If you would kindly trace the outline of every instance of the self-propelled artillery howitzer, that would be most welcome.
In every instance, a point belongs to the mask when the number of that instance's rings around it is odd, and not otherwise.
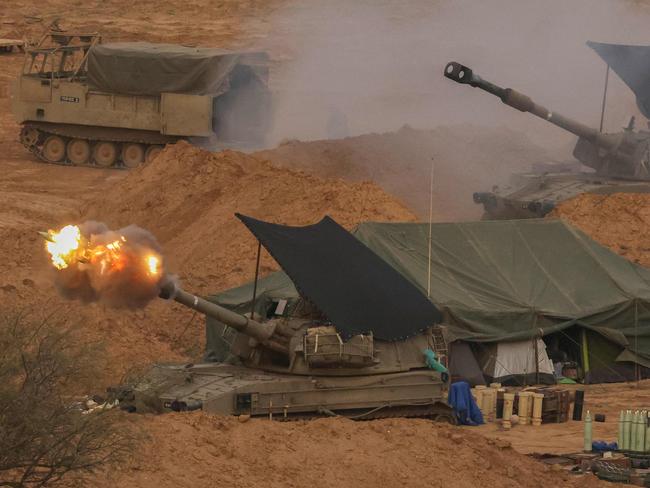
[[[507,195],[492,192],[474,193],[474,201],[484,205],[488,218],[505,218],[540,217],[549,212],[558,202],[583,192],[608,193],[619,191],[650,191],[650,179],[650,133],[646,131],[634,131],[634,117],[624,131],[608,134],[566,117],[534,102],[531,98],[511,88],[503,88],[488,81],[475,74],[471,69],[456,62],[450,62],[445,67],[444,76],[456,82],[478,88],[498,97],[503,103],[520,111],[530,113],[577,136],[578,140],[573,151],[573,156],[582,164],[593,169],[595,173],[567,173],[560,175],[529,175],[517,184],[520,188]]]
[[[340,415],[362,419],[390,416],[420,416],[453,421],[452,411],[444,400],[443,387],[447,376],[427,365],[427,350],[431,348],[433,329],[400,341],[379,341],[371,333],[354,335],[346,340],[332,325],[316,318],[306,305],[300,313],[259,320],[244,316],[182,290],[176,282],[170,281],[162,289],[160,297],[173,300],[217,320],[236,331],[230,349],[231,359],[223,363],[207,363],[176,366],[156,365],[147,377],[124,394],[123,404],[137,411],[177,411],[198,409],[219,414],[266,416],[280,418]]]

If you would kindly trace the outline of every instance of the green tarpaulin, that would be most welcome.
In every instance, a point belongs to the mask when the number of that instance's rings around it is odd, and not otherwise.
[[[516,221],[489,221],[462,223],[433,224],[431,250],[431,281],[430,298],[444,313],[452,338],[475,342],[514,341],[552,333],[576,325],[593,331],[620,347],[625,347],[650,359],[650,271],[621,257],[595,242],[578,230],[559,220],[528,220]],[[426,294],[428,285],[429,225],[409,223],[363,223],[355,230],[354,235]],[[260,312],[273,297],[296,298],[297,294],[289,279],[281,271],[261,280],[258,286],[262,297],[256,307]],[[241,311],[249,309],[253,286],[247,285],[212,297],[216,302]]]
[[[143,42],[117,42],[93,46],[88,53],[88,82],[95,89],[116,93],[136,95],[158,95],[162,93],[181,93],[218,96],[229,91],[231,78],[237,67],[245,66],[248,77],[259,76],[265,86],[268,73],[268,54],[259,52],[238,53],[212,48],[189,47],[169,44],[158,44]]]

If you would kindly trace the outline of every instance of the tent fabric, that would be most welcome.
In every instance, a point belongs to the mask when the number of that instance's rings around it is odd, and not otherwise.
[[[485,376],[492,382],[499,382],[503,384],[526,384],[539,383],[535,380],[539,377],[541,383],[554,383],[554,372],[553,365],[547,354],[545,345],[542,339],[537,339],[514,342],[501,342],[484,345],[479,354],[480,365]],[[537,354],[535,350],[535,340],[537,341]]]
[[[633,350],[638,345],[637,353],[650,358],[650,271],[612,252],[561,220],[529,219],[517,221],[492,221],[434,224],[432,228],[431,257],[431,300],[443,311],[451,339],[460,339],[473,342],[516,341],[553,333],[575,325],[594,331],[615,343]],[[428,265],[428,224],[400,223],[364,223],[356,229],[355,236],[422,290],[426,290]]]
[[[449,372],[452,382],[457,381],[464,381],[468,383],[472,386],[481,385],[485,385],[485,380],[480,367],[471,349],[469,344],[463,341],[456,341],[449,344]]]
[[[635,354],[628,349],[613,343],[602,336],[591,331],[586,331],[587,350],[589,369],[585,373],[585,383],[604,383],[628,381],[633,381],[637,379],[645,379],[650,377],[650,360]]]
[[[313,226],[293,227],[264,222],[242,215],[236,215],[260,241],[291,279],[302,296],[314,304],[337,328],[346,337],[370,331],[380,340],[400,340],[419,333],[442,319],[441,314],[420,290],[328,216]]]
[[[87,74],[88,83],[97,90],[135,95],[157,95],[161,93],[180,93],[218,96],[228,91],[230,74],[239,66],[248,66],[250,75],[266,79],[268,56],[264,53],[236,53],[214,48],[199,48],[168,44],[157,44],[142,42],[121,42],[95,45],[88,52]]]
[[[525,340],[579,327],[598,334],[622,349],[625,348],[650,361],[650,271],[621,257],[600,245],[578,230],[560,220],[541,219],[432,224],[431,300],[443,313],[449,334],[448,341],[488,342]],[[364,223],[354,231],[354,236],[362,242],[424,293],[427,286],[428,224],[408,223]],[[236,303],[247,305],[252,295],[252,284],[250,288],[238,289],[212,297],[216,302],[229,307]],[[267,292],[273,293],[275,289],[297,294],[288,275],[280,272],[273,275],[273,285]],[[221,297],[228,297],[224,304]]]
[[[625,45],[601,43],[589,41],[587,45],[596,51],[596,52],[625,83],[633,91],[636,96],[638,106],[643,115],[650,119],[650,46]]]

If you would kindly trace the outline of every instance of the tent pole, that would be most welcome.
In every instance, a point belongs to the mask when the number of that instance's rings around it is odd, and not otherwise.
[[[534,342],[535,360],[535,381],[536,385],[540,385],[539,370],[539,359],[538,342],[538,338],[536,334],[534,338],[533,337]]]
[[[609,63],[607,66],[606,73],[602,103],[601,112],[600,127],[600,131],[602,134],[603,130],[606,102],[608,86],[608,81],[610,69]]]
[[[261,250],[261,242],[262,241],[258,240],[258,245],[256,263],[253,294],[251,305],[251,318],[254,318],[255,305],[256,299],[258,281],[260,264]]]
[[[583,327],[581,327],[581,341],[582,345],[581,345],[583,365],[583,373],[586,380],[587,374],[590,370],[589,357],[588,343],[588,339],[586,333],[586,329]]]
[[[428,245],[428,264],[427,287],[427,297],[430,298],[431,296],[431,280],[432,238],[432,225],[433,203],[434,174],[434,161],[432,157],[431,159],[430,188],[429,222]]]
[[[537,327],[538,317],[536,309],[533,309],[533,324],[532,326],[535,331],[532,337],[534,354],[535,368],[534,374],[535,372],[534,380],[536,385],[539,385],[539,359],[538,342],[537,343],[538,336],[538,332],[541,337],[541,330],[538,330]]]
[[[635,297],[634,302],[635,306],[634,313],[634,319],[635,341],[635,355],[639,356],[638,355],[638,301]],[[635,377],[637,389],[639,387],[640,375],[640,370],[639,365],[637,361],[635,361]]]

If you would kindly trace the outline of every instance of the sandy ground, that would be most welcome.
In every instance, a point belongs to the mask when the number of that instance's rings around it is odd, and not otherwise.
[[[9,111],[8,83],[20,69],[22,57],[14,54],[0,57],[0,297],[6,307],[56,307],[87,326],[89,335],[105,342],[108,361],[104,378],[98,379],[98,391],[134,366],[161,360],[184,360],[198,357],[202,348],[202,321],[181,308],[158,302],[138,312],[123,312],[65,302],[53,291],[46,258],[36,231],[91,217],[119,226],[134,222],[157,233],[170,257],[170,264],[193,292],[209,293],[250,280],[253,271],[254,241],[232,215],[236,210],[284,223],[307,224],[329,213],[348,227],[364,220],[409,220],[426,213],[431,157],[436,167],[435,217],[439,220],[476,217],[478,211],[466,196],[503,175],[475,170],[494,157],[502,159],[504,172],[525,167],[544,158],[544,152],[515,132],[462,127],[420,131],[408,128],[389,134],[375,134],[337,141],[287,142],[276,149],[251,155],[232,152],[212,154],[181,144],[168,148],[157,163],[131,173],[39,164],[16,142],[19,129]],[[601,486],[594,478],[575,478],[554,471],[517,453],[575,451],[581,448],[581,423],[514,428],[503,433],[493,424],[478,428],[455,429],[420,420],[387,420],[354,423],[336,418],[310,422],[270,423],[257,419],[241,425],[236,419],[181,414],[157,417],[137,416],[133,427],[142,431],[145,439],[131,461],[92,480],[92,485],[157,487],[214,485],[249,486],[447,486],[454,482],[459,486]],[[130,39],[230,46],[248,46],[268,36],[268,16],[283,8],[283,2],[262,0],[190,1],[181,4],[148,0],[135,4],[123,0],[63,3],[59,0],[30,1],[6,0],[0,13],[0,36],[36,35],[50,21],[63,16],[65,26],[99,29],[110,39]],[[607,414],[607,423],[594,425],[594,437],[612,440],[618,409],[648,406],[648,383],[633,385],[592,386],[587,389],[587,406],[594,412]],[[265,273],[275,268],[268,255],[262,265]],[[291,48],[279,47],[276,63]],[[618,251],[625,251],[613,241],[601,240]],[[192,166],[192,177],[183,177]],[[593,212],[582,220],[594,219]],[[339,180],[343,172],[349,181]]]
[[[597,241],[630,260],[646,267],[650,266],[650,194],[631,194],[623,193],[610,195],[594,195],[584,194],[564,203],[554,210],[549,217],[558,217],[566,220],[589,235]]]
[[[551,486],[600,487],[613,486],[590,476],[578,476],[556,471],[515,451],[507,440],[484,437],[476,430],[457,428],[416,419],[393,419],[359,422],[343,419],[325,419],[284,423],[255,418],[243,424],[234,418],[224,418],[199,414],[172,414],[161,417],[143,417],[139,423],[157,443],[146,443],[131,461],[92,481],[95,486],[132,486],[169,488],[181,486],[288,487],[348,487],[369,488],[379,486],[392,487],[471,487],[480,485],[494,487],[547,487]]]
[[[387,486],[474,486],[481,484],[498,487],[515,486],[617,486],[597,481],[593,476],[577,476],[546,466],[523,455],[533,453],[576,453],[582,450],[582,423],[571,421],[559,424],[544,424],[540,427],[516,426],[505,432],[496,422],[477,427],[454,427],[413,419],[389,419],[355,423],[345,419],[321,419],[313,421],[273,422],[263,419],[254,419],[242,424],[237,419],[217,417],[197,413],[139,417],[137,424],[144,435],[156,440],[155,445],[146,441],[130,462],[92,480],[100,486],[110,486],[128,479],[135,486],[194,486],[207,483],[226,484],[234,486],[318,486],[371,487],[380,484]],[[606,415],[606,422],[593,424],[594,440],[615,441],[618,415],[621,409],[640,409],[650,406],[650,380],[639,383],[577,386],[585,390],[585,409]]]
[[[639,382],[593,385],[575,385],[567,386],[570,390],[581,389],[585,390],[585,400],[584,413],[588,410],[593,414],[605,414],[605,423],[593,422],[593,440],[615,441],[617,437],[618,422],[620,410],[629,409],[633,411],[647,409],[650,405],[650,380],[644,380]],[[573,453],[582,451],[583,429],[582,422],[569,421],[561,424],[544,424],[540,427],[518,425],[513,427],[510,431],[503,431],[498,423],[492,423],[473,429],[491,438],[500,438],[509,440],[516,450],[523,453]]]

